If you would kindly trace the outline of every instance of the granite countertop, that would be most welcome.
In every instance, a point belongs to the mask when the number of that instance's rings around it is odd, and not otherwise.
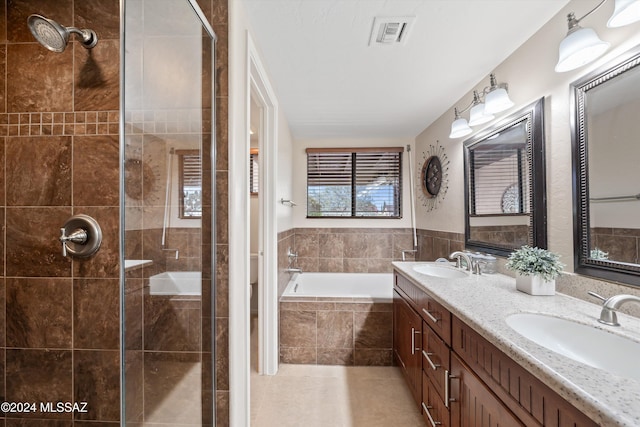
[[[467,324],[577,408],[602,426],[640,427],[640,382],[583,364],[547,349],[525,338],[509,327],[505,320],[509,315],[517,313],[540,313],[573,320],[640,341],[640,319],[620,313],[618,317],[621,327],[611,327],[598,323],[602,305],[591,303],[559,293],[554,296],[532,296],[516,290],[514,278],[499,274],[472,275],[461,279],[442,279],[415,272],[412,267],[421,262],[393,262],[394,269],[425,290],[453,314]]]

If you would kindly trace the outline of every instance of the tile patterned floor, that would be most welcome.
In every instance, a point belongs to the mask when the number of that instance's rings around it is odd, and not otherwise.
[[[417,407],[397,367],[376,367],[301,365],[281,364],[278,374],[274,376],[260,376],[253,370],[251,378],[251,427],[406,427],[424,427],[424,423]]]

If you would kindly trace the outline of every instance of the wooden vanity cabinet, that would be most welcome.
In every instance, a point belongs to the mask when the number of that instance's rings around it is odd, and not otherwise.
[[[397,272],[394,276],[394,356],[405,377],[414,397],[420,406],[427,426],[477,427],[522,426],[533,427],[596,427],[597,424],[565,400],[470,327],[452,314],[423,290]]]
[[[451,363],[451,393],[452,399],[450,403],[451,421],[451,426],[478,427],[499,427],[504,426],[511,427],[526,426],[491,392],[484,383],[453,353]]]
[[[422,320],[413,309],[406,300],[406,297],[396,290],[394,292],[393,311],[394,329],[393,338],[394,358],[401,369],[414,398],[419,405],[421,401],[422,378],[421,351],[422,340],[421,338],[422,326]]]

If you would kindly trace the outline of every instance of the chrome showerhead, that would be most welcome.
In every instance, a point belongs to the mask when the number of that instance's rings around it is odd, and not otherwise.
[[[28,25],[31,32],[38,42],[48,49],[55,52],[63,52],[68,44],[69,34],[73,33],[78,35],[81,40],[81,44],[86,48],[92,48],[97,44],[98,40],[96,33],[89,29],[80,29],[73,27],[65,27],[54,21],[37,14],[34,14],[28,17]]]

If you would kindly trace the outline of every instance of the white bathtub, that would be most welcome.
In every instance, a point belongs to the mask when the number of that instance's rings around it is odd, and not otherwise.
[[[301,274],[294,274],[281,297],[309,297],[364,298],[386,300],[391,300],[393,296],[393,274],[389,273],[327,273],[305,272]]]
[[[201,295],[201,273],[197,271],[181,271],[179,272],[166,272],[159,274],[150,277],[150,295]]]

